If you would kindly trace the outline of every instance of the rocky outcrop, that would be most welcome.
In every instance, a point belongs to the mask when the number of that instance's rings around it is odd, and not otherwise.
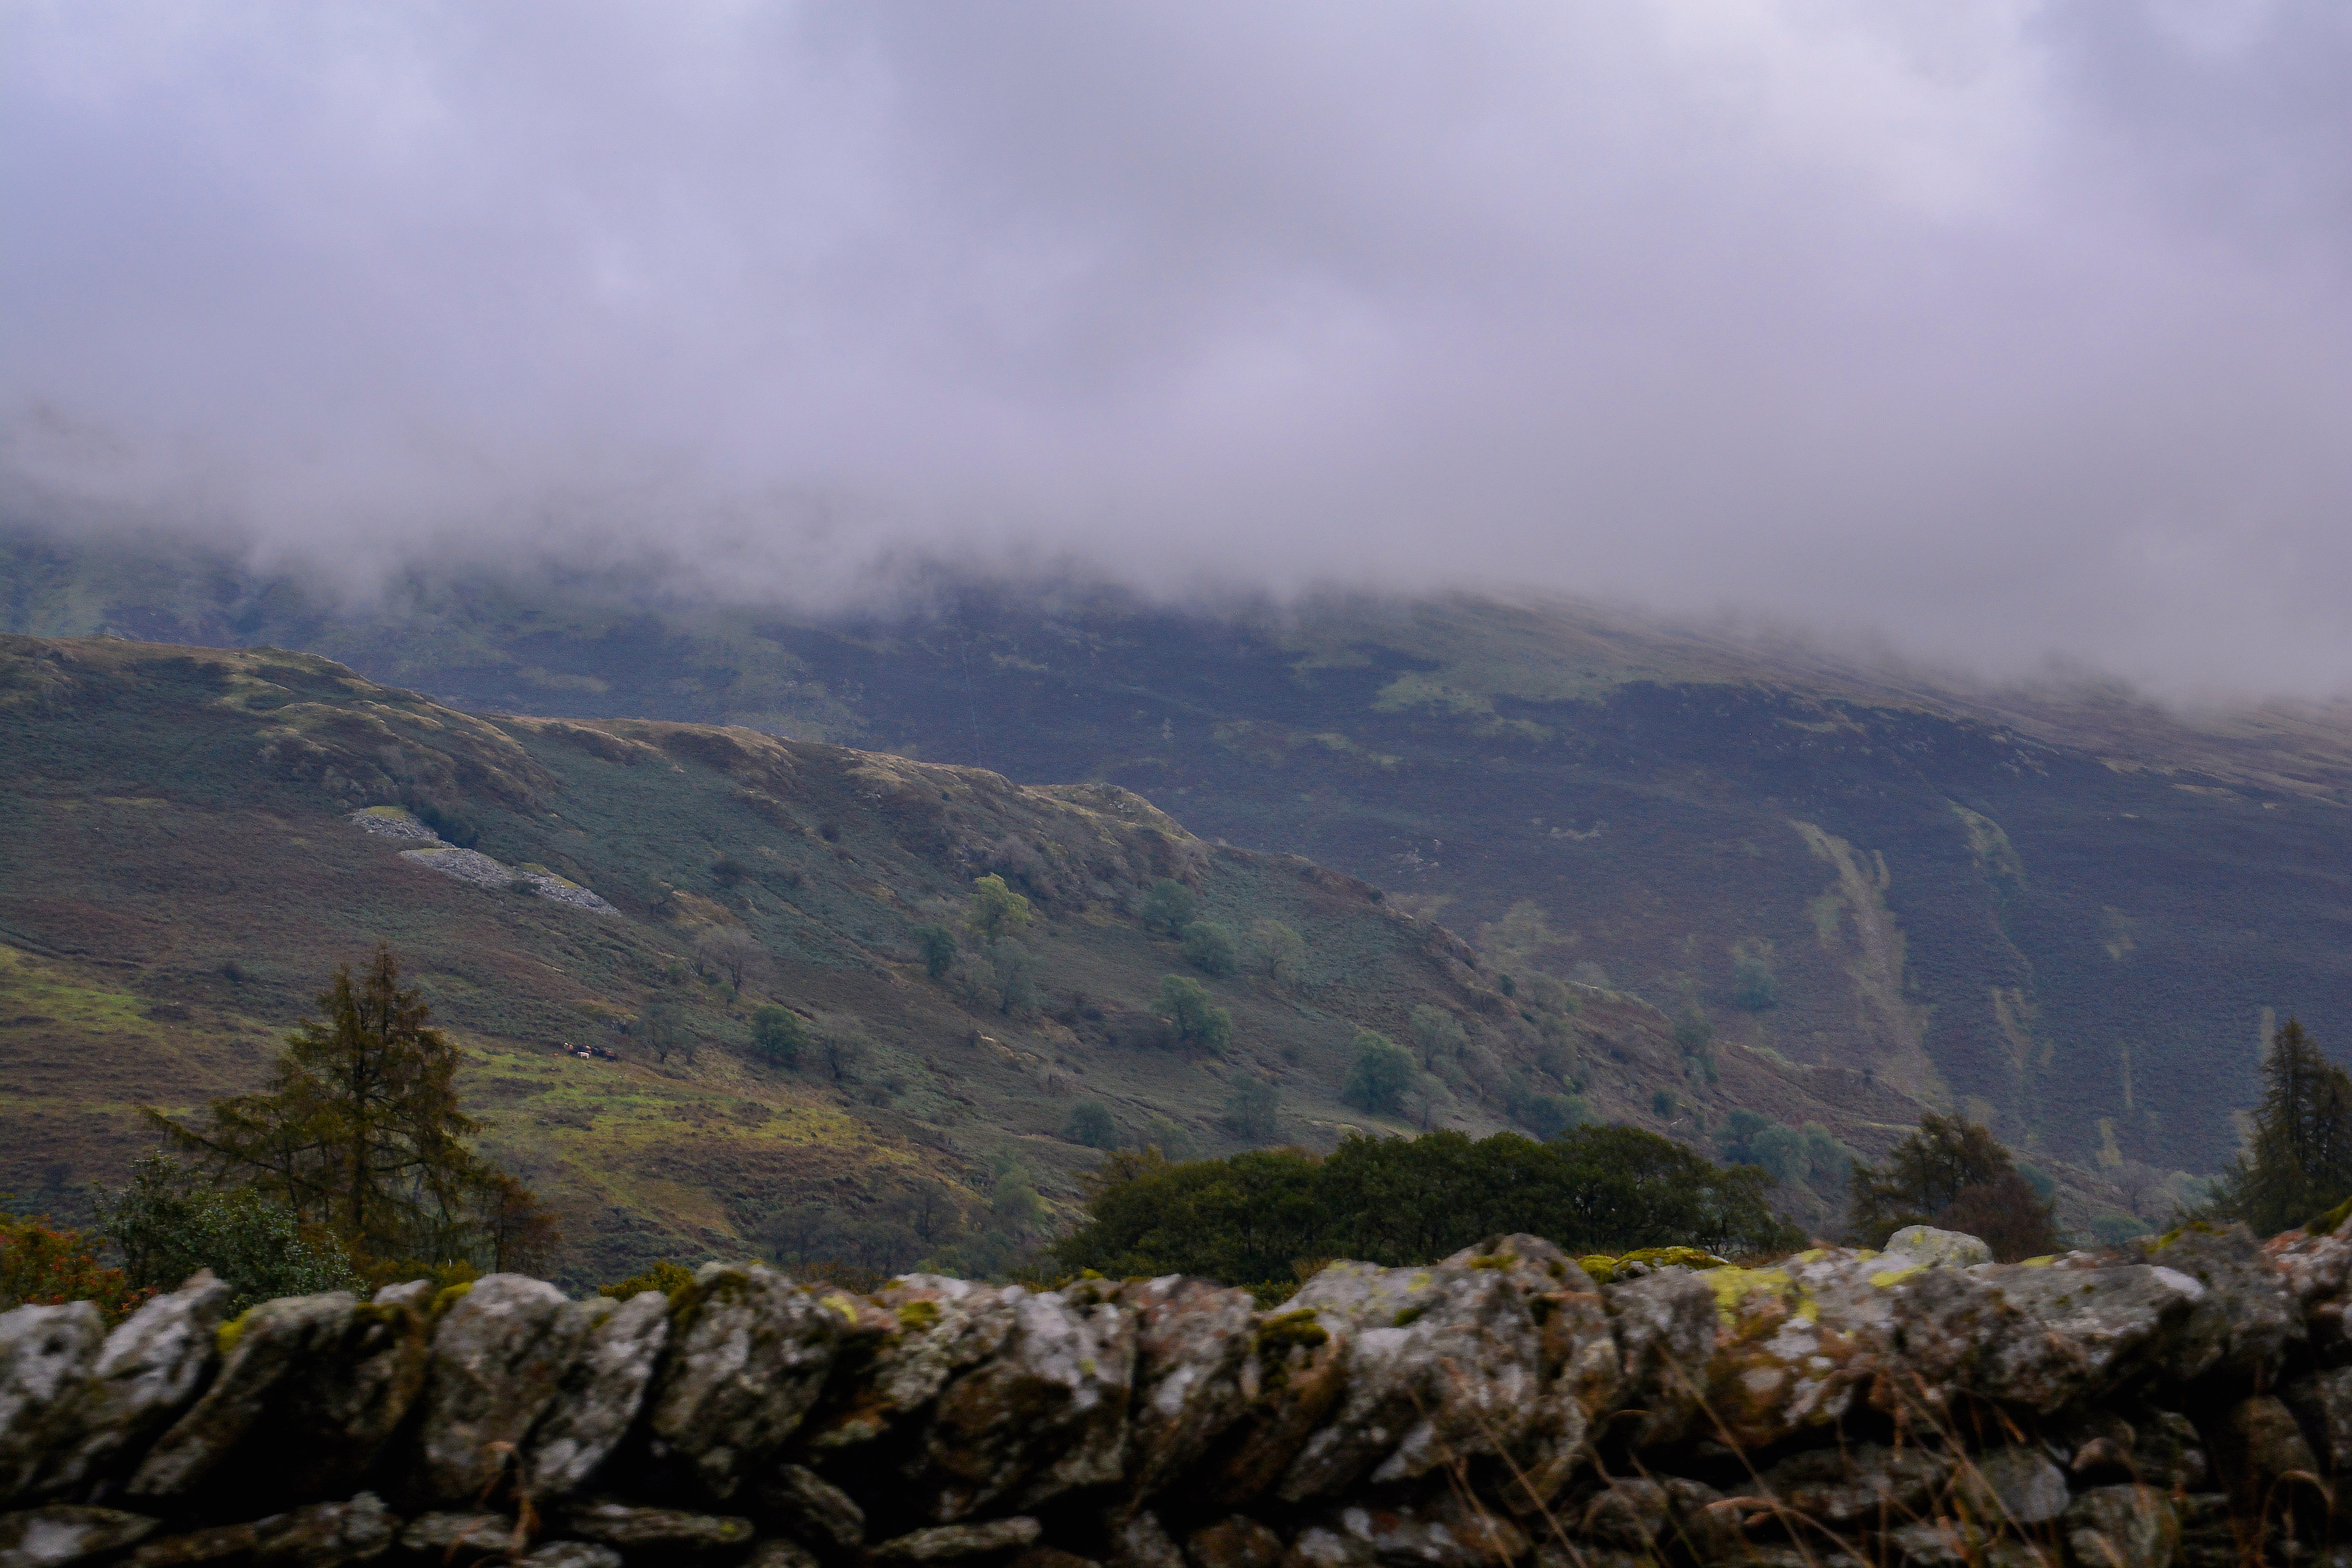
[[[26,1307],[0,1317],[0,1568],[458,1565],[496,1558],[549,1568],[810,1568],[895,1562],[1032,1568],[1316,1568],[1884,1563],[1929,1568],[2189,1568],[2337,1557],[2337,1472],[2352,1456],[2352,1240],[2202,1229],[2116,1252],[1992,1266],[1948,1236],[1909,1237],[1916,1252],[1811,1251],[1756,1268],[1611,1260],[1607,1284],[1537,1237],[1497,1237],[1424,1268],[1331,1264],[1276,1309],[1201,1279],[1080,1280],[1054,1290],[908,1275],[869,1297],[805,1286],[760,1266],[708,1266],[675,1294],[573,1302],[541,1281],[499,1275],[437,1295],[422,1287],[273,1301],[224,1325],[225,1289],[203,1274],[108,1333],[90,1307]]]

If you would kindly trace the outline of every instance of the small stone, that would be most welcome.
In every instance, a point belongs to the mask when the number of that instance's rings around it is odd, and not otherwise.
[[[1988,1527],[2039,1525],[2059,1517],[2071,1501],[2066,1475],[2039,1451],[2022,1446],[1981,1451],[1961,1466],[1956,1489],[1974,1517]]]
[[[245,1522],[201,1530],[144,1542],[126,1561],[129,1568],[203,1568],[206,1564],[242,1560],[251,1554],[258,1542],[255,1524]]]
[[[497,1513],[441,1511],[426,1513],[411,1521],[400,1534],[400,1545],[408,1552],[449,1561],[509,1552],[517,1543],[517,1521]]]
[[[1677,1555],[1703,1564],[1716,1563],[1737,1555],[1744,1545],[1739,1510],[1727,1503],[1722,1493],[1702,1483],[1685,1478],[1667,1477],[1661,1481],[1667,1501],[1667,1521],[1660,1534],[1662,1543],[1675,1547]]]
[[[641,1507],[608,1500],[577,1505],[563,1511],[562,1522],[568,1533],[629,1552],[702,1552],[740,1547],[752,1540],[756,1531],[751,1520],[733,1516],[717,1516],[659,1507]]]
[[[1924,1225],[1913,1225],[1895,1231],[1889,1238],[1884,1250],[1913,1258],[1923,1266],[1933,1268],[1966,1268],[1995,1261],[1989,1245],[1974,1236]]]
[[[93,1302],[81,1301],[59,1305],[26,1305],[0,1314],[0,1507],[31,1495],[41,1468],[72,1418],[73,1409],[106,1338],[102,1318]]]
[[[427,1310],[440,1290],[431,1279],[419,1279],[380,1287],[370,1300],[376,1305],[404,1305],[420,1312]]]
[[[2314,1373],[2286,1386],[2284,1396],[2307,1430],[2316,1436],[2318,1452],[2331,1476],[2341,1476],[2352,1471],[2352,1367],[2343,1367]]]
[[[2063,1528],[2070,1553],[2078,1568],[2169,1568],[2181,1531],[2172,1506],[2161,1491],[2147,1486],[2123,1485],[2092,1489],[2077,1496],[2063,1515]]]
[[[1985,1539],[1984,1532],[1963,1520],[1943,1517],[1918,1521],[1886,1531],[1881,1538],[1915,1568],[1965,1568],[1979,1560]]]
[[[2281,1483],[2315,1483],[2319,1465],[2292,1413],[2278,1396],[2264,1394],[2244,1399],[2229,1408],[2215,1426],[2213,1458],[2220,1479],[2242,1512],[2262,1514]]]
[[[1588,1503],[1581,1521],[1582,1532],[1606,1544],[1638,1552],[1649,1550],[1668,1513],[1668,1498],[1663,1485],[1645,1479],[1617,1478]]]
[[[1012,1552],[1033,1545],[1043,1532],[1037,1519],[1018,1516],[973,1524],[952,1524],[920,1530],[888,1540],[872,1549],[871,1555],[877,1561],[900,1563],[930,1563]]]
[[[2171,1492],[2197,1492],[2208,1487],[2212,1473],[2203,1441],[2194,1423],[2180,1413],[2151,1409],[2143,1414],[2134,1429],[2130,1479]]]
[[[1916,1517],[1951,1469],[1950,1461],[1942,1455],[1914,1447],[1889,1449],[1874,1443],[1858,1442],[1842,1449],[1812,1449],[1789,1456],[1765,1471],[1760,1479],[1763,1489],[1799,1517],[1822,1523],[1843,1525],[1884,1517]]]
[[[1185,1554],[1193,1568],[1276,1568],[1284,1554],[1283,1542],[1269,1527],[1258,1521],[1237,1513],[1195,1531],[1186,1539]]]
[[[819,1568],[819,1560],[809,1549],[798,1542],[783,1537],[770,1537],[757,1542],[744,1561],[743,1568]]]
[[[1053,1546],[1038,1545],[1024,1550],[1011,1561],[1009,1568],[1100,1568],[1093,1560]]]
[[[521,1560],[530,1568],[623,1568],[624,1560],[621,1553],[609,1546],[599,1543],[577,1541],[559,1541],[545,1543],[534,1549]],[[804,1568],[803,1564],[778,1564],[775,1568]]]
[[[1430,1568],[1497,1568],[1526,1555],[1531,1546],[1528,1537],[1507,1520],[1437,1504],[1428,1509],[1342,1504],[1328,1510],[1299,1534],[1285,1562],[1301,1568],[1376,1563],[1426,1564]]]
[[[315,1504],[257,1521],[253,1568],[348,1568],[381,1558],[393,1545],[400,1524],[373,1493],[362,1492],[347,1501]]]
[[[0,1515],[0,1564],[7,1568],[64,1568],[122,1551],[142,1540],[159,1526],[153,1518],[110,1509],[65,1505],[50,1506]]]
[[[1626,1284],[1601,1289],[1622,1361],[1618,1403],[1644,1413],[1634,1438],[1637,1447],[1666,1443],[1683,1436],[1701,1411],[1701,1395],[1709,1382],[1708,1364],[1716,1348],[1718,1311],[1716,1295],[1706,1281],[1685,1271],[1674,1268]]]
[[[804,1542],[825,1544],[845,1552],[855,1550],[865,1540],[866,1520],[860,1506],[845,1492],[803,1465],[782,1464],[757,1492],[761,1508],[779,1516],[785,1528]]]
[[[1105,1521],[1112,1550],[1110,1561],[1115,1568],[1184,1568],[1185,1558],[1155,1513],[1148,1510],[1119,1510]]]

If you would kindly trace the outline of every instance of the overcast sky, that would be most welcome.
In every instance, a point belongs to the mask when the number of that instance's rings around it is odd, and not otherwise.
[[[832,601],[895,560],[1086,561],[1142,584],[1527,584],[1883,632],[1906,651],[2017,670],[2060,653],[2169,687],[2352,690],[2352,15],[2342,0],[1877,4],[1185,5],[0,5],[0,491],[14,516],[158,521],[359,576],[414,554],[671,563],[726,591]]]

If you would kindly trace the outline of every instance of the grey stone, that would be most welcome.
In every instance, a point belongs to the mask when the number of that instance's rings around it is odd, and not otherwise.
[[[1531,1320],[1520,1293],[1497,1270],[1446,1266],[1392,1269],[1344,1261],[1325,1267],[1286,1305],[1293,1310],[1313,1309],[1322,1322],[1343,1322],[1350,1330],[1346,1389],[1338,1410],[1308,1437],[1275,1489],[1286,1501],[1332,1496],[1365,1478],[1378,1485],[1410,1480],[1445,1465],[1515,1447],[1525,1433],[1539,1386],[1538,1348]]]
[[[393,1547],[400,1524],[374,1494],[363,1491],[347,1501],[314,1504],[257,1521],[253,1568],[347,1568],[379,1559]]]
[[[1141,1509],[1123,1509],[1114,1513],[1106,1522],[1111,1548],[1110,1562],[1114,1568],[1184,1568],[1186,1559],[1154,1511]]]
[[[383,1286],[376,1290],[370,1300],[379,1305],[404,1305],[421,1313],[428,1311],[440,1289],[429,1278],[416,1279]]]
[[[1670,1500],[1661,1483],[1647,1479],[1621,1477],[1611,1479],[1587,1504],[1580,1522],[1581,1533],[1603,1543],[1636,1552],[1648,1552],[1667,1519]]]
[[[2219,1227],[2199,1223],[2140,1244],[2146,1261],[2197,1281],[2206,1291],[2183,1329],[2164,1372],[2168,1377],[2185,1381],[2212,1373],[2256,1388],[2268,1384],[2289,1351],[2302,1344],[2308,1335],[2300,1310],[2279,1270],[2242,1224]]]
[[[1978,1237],[1924,1225],[1914,1225],[1896,1230],[1889,1238],[1884,1251],[1906,1256],[1925,1266],[1934,1268],[1964,1268],[1994,1262],[1990,1247]]]
[[[555,1393],[524,1443],[521,1468],[525,1488],[535,1499],[561,1499],[583,1492],[635,1424],[645,1404],[671,1331],[667,1298],[657,1292],[646,1291],[615,1307],[603,1298],[573,1304],[583,1338],[568,1363]]]
[[[1242,1415],[1209,1459],[1182,1487],[1187,1505],[1211,1513],[1246,1508],[1286,1471],[1293,1458],[1327,1417],[1344,1392],[1349,1362],[1350,1332],[1344,1320],[1326,1323],[1314,1309],[1286,1307],[1259,1316],[1252,1357],[1243,1370],[1243,1387],[1249,1400]]]
[[[2090,1405],[2125,1384],[2199,1354],[2192,1348],[2208,1289],[2202,1283],[2168,1267],[2139,1265],[2100,1267],[2069,1258],[2054,1264],[1996,1266],[1958,1274],[1937,1270],[1943,1278],[1972,1281],[1983,1290],[1980,1301],[1954,1300],[1943,1324],[1958,1326],[1948,1349],[1921,1346],[1924,1360],[1948,1360],[1965,1391],[2047,1413]],[[1914,1342],[1906,1331],[1906,1352]]]
[[[150,1517],[110,1509],[65,1505],[49,1506],[0,1515],[0,1568],[66,1568],[117,1552],[136,1544],[157,1528],[159,1521]]]
[[[1255,1346],[1258,1315],[1249,1292],[1194,1278],[1169,1276],[1128,1285],[1119,1292],[1119,1305],[1136,1315],[1136,1381],[1129,1417],[1129,1448],[1125,1472],[1134,1496],[1149,1496],[1197,1463],[1215,1440],[1234,1426],[1251,1401],[1244,1382]]]
[[[1300,1531],[1286,1561],[1294,1564],[1425,1564],[1429,1568],[1496,1568],[1527,1555],[1531,1542],[1514,1522],[1497,1514],[1471,1513],[1443,1503],[1424,1507],[1345,1503],[1334,1506]]]
[[[2308,1432],[2314,1435],[2318,1456],[2331,1477],[2352,1471],[2352,1367],[2341,1367],[2310,1373],[2288,1385],[2283,1394]]]
[[[1627,1284],[1604,1286],[1601,1290],[1622,1358],[1618,1403],[1643,1415],[1635,1440],[1640,1445],[1669,1443],[1682,1436],[1700,1412],[1717,1339],[1717,1302],[1708,1284],[1682,1268],[1671,1268]]]
[[[208,1508],[226,1512],[239,1496],[293,1501],[331,1496],[353,1485],[400,1425],[422,1387],[430,1349],[423,1320],[405,1305],[361,1304],[339,1292],[265,1302],[223,1331],[236,1340],[211,1387],[157,1442],[131,1479],[131,1496],[169,1502],[201,1495]]]
[[[493,1554],[509,1554],[520,1545],[517,1520],[499,1513],[474,1511],[433,1511],[412,1520],[399,1534],[399,1544],[409,1552],[447,1560]]]
[[[26,1305],[0,1314],[0,1507],[31,1496],[42,1468],[60,1438],[69,1431],[75,1406],[107,1336],[98,1307],[89,1301],[58,1305]]]
[[[876,1561],[896,1563],[929,1563],[993,1554],[1025,1548],[1037,1541],[1043,1531],[1037,1519],[1017,1516],[980,1523],[946,1525],[916,1531],[887,1541],[873,1548],[870,1555]]]
[[[595,1319],[614,1305],[599,1297],[596,1307],[569,1301],[551,1285],[509,1273],[477,1279],[442,1316],[434,1330],[419,1446],[419,1490],[429,1500],[446,1504],[481,1498],[497,1482],[530,1430],[551,1405]]]
[[[1953,1462],[1945,1455],[1912,1447],[1891,1448],[1871,1442],[1858,1442],[1843,1447],[1806,1450],[1786,1457],[1763,1472],[1759,1481],[1763,1492],[1795,1517],[1824,1524],[1845,1525],[1885,1518],[1915,1519],[1950,1473]]]
[[[2077,1568],[2168,1568],[2179,1541],[2180,1528],[2170,1503],[2163,1492],[2147,1486],[2124,1485],[2092,1489],[2077,1496],[2063,1516],[2063,1524],[2069,1552]]]
[[[203,1568],[209,1564],[241,1562],[250,1556],[259,1539],[254,1522],[242,1522],[151,1539],[142,1543],[125,1561],[129,1568]]]
[[[994,1506],[1033,1507],[1075,1488],[1108,1485],[1120,1480],[1127,1447],[1127,1415],[1135,1360],[1135,1319],[1082,1287],[1070,1294],[1011,1292],[1011,1328],[995,1352],[956,1377],[940,1393],[919,1429],[904,1471],[912,1516],[952,1524]]]
[[[564,1532],[622,1550],[625,1555],[639,1552],[698,1553],[724,1551],[745,1546],[756,1533],[751,1521],[740,1517],[711,1515],[667,1508],[636,1506],[610,1499],[575,1504],[561,1513]]]
[[[1276,1568],[1286,1552],[1280,1537],[1261,1521],[1236,1513],[1194,1531],[1187,1538],[1183,1553],[1193,1568]]]
[[[530,1568],[623,1568],[624,1559],[619,1552],[605,1544],[579,1541],[556,1541],[539,1545],[521,1560]]]
[[[1678,1556],[1700,1563],[1712,1563],[1737,1554],[1744,1546],[1739,1509],[1716,1489],[1694,1479],[1667,1476],[1660,1480],[1667,1500],[1667,1517],[1659,1540]]]
[[[1909,1522],[1884,1531],[1881,1539],[1915,1568],[1969,1568],[1981,1559],[1988,1533],[1969,1521],[1946,1515]]]
[[[1976,1520],[1990,1527],[2039,1525],[2060,1517],[2071,1499],[2066,1476],[2042,1454],[2030,1447],[2015,1447],[1981,1451],[1960,1467],[1955,1489]]]
[[[42,1467],[37,1490],[48,1495],[76,1489],[121,1468],[194,1400],[217,1359],[216,1332],[233,1292],[206,1269],[197,1273],[177,1289],[149,1300],[109,1335],[62,1425],[67,1426]]]
[[[1019,1288],[985,1285],[945,1277],[917,1274],[897,1278],[873,1298],[898,1322],[898,1332],[880,1346],[860,1378],[859,1398],[816,1417],[796,1439],[796,1446],[816,1454],[849,1449],[881,1436],[898,1418],[923,1408],[954,1377],[997,1352],[1013,1332]]]
[[[1587,1441],[1594,1421],[1614,1407],[1622,1369],[1619,1349],[1601,1293],[1578,1262],[1541,1237],[1518,1234],[1489,1237],[1444,1260],[1451,1266],[1494,1269],[1519,1294],[1536,1328],[1539,1390],[1509,1457],[1507,1500],[1515,1512],[1540,1514],[1589,1458]]]
[[[850,1496],[805,1467],[795,1464],[782,1464],[760,1487],[757,1497],[763,1509],[779,1516],[785,1528],[805,1542],[826,1544],[842,1551],[855,1550],[865,1540],[866,1521],[862,1509]]]
[[[2257,1516],[2265,1510],[2278,1487],[2292,1483],[2317,1484],[2319,1465],[2292,1413],[2278,1396],[2263,1394],[2242,1399],[2230,1407],[2214,1426],[2212,1457],[2219,1479],[2241,1510]]]
[[[2186,1416],[2176,1412],[2151,1409],[2142,1412],[2133,1428],[2131,1479],[2171,1491],[2196,1492],[2207,1487],[2212,1478],[2210,1459],[2197,1426]]]
[[[681,1462],[710,1498],[724,1500],[767,1464],[813,1405],[832,1364],[841,1320],[807,1291],[763,1266],[706,1265],[674,1305],[677,1326],[673,1350],[653,1398],[649,1425],[655,1455]]]
[[[771,1537],[757,1542],[744,1561],[743,1568],[819,1568],[819,1560],[814,1553],[798,1542],[782,1537]]]

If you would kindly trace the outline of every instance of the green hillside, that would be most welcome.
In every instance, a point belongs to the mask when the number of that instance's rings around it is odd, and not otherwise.
[[[607,582],[540,587],[420,575],[356,606],[190,554],[61,549],[21,538],[15,546],[12,627],[306,647],[465,709],[722,722],[993,770],[1021,781],[1103,780],[1146,795],[1207,839],[1312,857],[1477,941],[1516,907],[1525,915],[1512,961],[1636,994],[1673,1016],[1701,1008],[1720,1040],[1854,1073],[1981,1118],[2037,1157],[2081,1161],[2137,1189],[2230,1157],[2267,1018],[2297,1012],[2339,1049],[2352,1040],[2352,729],[2344,711],[2279,707],[2183,716],[2103,688],[1989,691],[1782,647],[1670,629],[1589,606],[1456,598],[1192,613],[1101,590],[1005,590],[940,582],[904,615],[852,621],[652,598]]]
[[[1202,842],[1138,796],[1110,784],[1016,787],[994,773],[730,729],[663,722],[471,717],[306,655],[6,637],[0,652],[0,1190],[65,1213],[147,1145],[136,1108],[185,1109],[254,1084],[331,968],[389,941],[467,1051],[462,1089],[493,1153],[551,1197],[572,1239],[572,1275],[609,1278],[660,1255],[753,1249],[903,1268],[996,1226],[1007,1175],[1066,1209],[1100,1153],[1071,1137],[1076,1109],[1099,1103],[1124,1143],[1176,1142],[1205,1154],[1277,1142],[1328,1148],[1348,1131],[1523,1127],[1573,1105],[1713,1148],[1738,1108],[1824,1129],[1867,1154],[1883,1150],[1919,1109],[1885,1081],[1738,1048],[1692,1049],[1655,1007],[1601,988],[1517,981],[1365,884],[1300,859]],[[922,963],[918,927],[961,924],[975,878],[999,874],[1033,901],[1034,1002],[1012,1006],[971,947],[937,980]],[[1276,920],[1303,939],[1296,975],[1202,973],[1138,911],[1159,879],[1194,888],[1204,917],[1238,933]],[[1415,1041],[1415,1008],[1444,1024],[1399,1114],[1370,1117],[1340,1099],[1359,1028]],[[1226,1055],[1176,1041],[1150,1004],[1165,974],[1193,976],[1234,1019]],[[767,1060],[751,1039],[751,1010],[771,999],[796,1010],[814,1040],[792,1065]],[[430,821],[502,868],[486,884],[436,873]],[[1244,1081],[1274,1086],[1276,1121],[1254,1129],[1226,1114]],[[1783,1197],[1802,1218],[1823,1220],[1822,1195],[1793,1182]],[[2070,1205],[2086,1215],[2114,1196],[2071,1174]],[[616,1059],[580,1060],[565,1044],[602,1046]]]

